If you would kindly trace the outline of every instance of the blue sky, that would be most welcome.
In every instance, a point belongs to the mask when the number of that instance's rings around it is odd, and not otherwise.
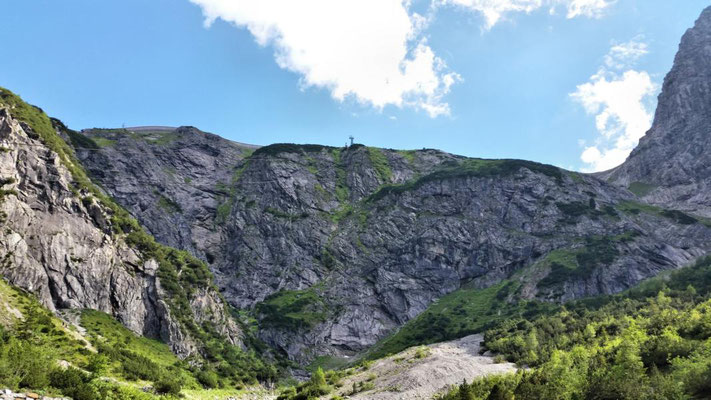
[[[4,0],[1,30],[4,57],[0,67],[0,83],[76,129],[144,125],[192,125],[236,141],[258,144],[288,142],[342,145],[350,134],[366,145],[397,148],[436,148],[466,156],[529,159],[573,169],[602,170],[619,162],[646,128],[664,75],[670,68],[682,34],[694,21],[709,1],[625,0],[432,0],[323,1],[235,0],[63,0]],[[207,27],[205,18],[215,21]]]

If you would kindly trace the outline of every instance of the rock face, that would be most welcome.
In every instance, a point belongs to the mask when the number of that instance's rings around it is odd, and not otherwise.
[[[78,148],[80,155],[94,179],[100,182],[114,182],[111,192],[112,197],[131,211],[161,243],[174,247],[184,249],[209,260],[213,255],[204,253],[204,249],[217,249],[224,240],[220,227],[215,225],[214,217],[228,190],[227,186],[240,162],[254,150],[256,146],[236,144],[218,136],[202,132],[192,127],[170,128],[149,128],[133,128],[130,132],[125,130],[112,130],[94,131],[102,138],[95,148]]]
[[[243,159],[236,155],[226,171],[211,170],[192,187],[198,173],[187,166],[176,167],[172,160],[180,159],[180,153],[203,143],[205,135],[192,129],[178,129],[175,141],[147,140],[129,132],[85,131],[84,136],[105,145],[96,149],[77,148],[78,156],[104,188],[136,215],[164,213],[161,218],[140,220],[159,237],[190,237],[196,252],[210,262],[220,290],[234,307],[254,309],[260,321],[260,338],[302,363],[318,355],[348,356],[364,350],[427,308],[433,301],[465,284],[486,287],[540,262],[554,249],[583,249],[591,237],[603,238],[613,257],[577,278],[566,280],[548,291],[533,287],[521,295],[555,301],[621,291],[660,271],[683,266],[710,249],[711,229],[693,217],[680,223],[676,215],[634,203],[632,195],[598,179],[526,161],[467,159],[433,150],[403,152],[355,146],[349,148],[285,145],[266,146]],[[212,217],[195,219],[180,210],[190,210],[192,197],[208,198]],[[153,222],[171,218],[184,219],[191,230],[173,235],[174,225]],[[226,141],[213,141],[220,149],[201,151],[216,158],[236,146]],[[157,171],[147,187],[141,178],[146,170]],[[217,240],[207,241],[195,235],[207,231]],[[205,159],[206,165],[219,165],[222,161]],[[171,159],[170,173],[161,163]],[[145,155],[138,156],[131,148],[141,148]],[[161,206],[161,202],[176,205],[171,209]],[[540,271],[541,280],[551,269]]]
[[[9,108],[0,108],[0,178],[2,185],[0,247],[0,273],[15,285],[36,294],[41,302],[53,311],[88,308],[103,311],[114,316],[127,327],[138,334],[163,339],[179,356],[186,357],[200,350],[193,339],[174,317],[168,304],[169,295],[162,288],[157,273],[159,266],[155,260],[146,258],[140,251],[127,245],[121,236],[113,234],[109,218],[110,211],[87,195],[81,200],[74,178],[55,152],[49,149],[30,128],[14,119]],[[219,296],[213,291],[207,289],[193,294],[191,305],[196,321],[214,324],[224,335],[237,344],[240,339],[240,330],[228,316]]]
[[[601,174],[603,178],[632,190],[647,202],[688,210],[707,216],[711,215],[711,7],[703,11],[693,28],[688,30],[683,37],[671,71],[665,78],[652,127],[644,137],[625,163],[614,169]]]

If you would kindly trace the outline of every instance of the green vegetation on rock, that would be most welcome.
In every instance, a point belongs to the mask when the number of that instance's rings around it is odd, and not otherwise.
[[[270,145],[261,147],[255,150],[252,154],[252,156],[258,156],[262,155],[267,156],[275,156],[281,153],[309,153],[325,151],[331,151],[335,147],[321,145],[311,144],[276,143]]]
[[[486,349],[502,354],[509,360],[533,368],[511,375],[485,378],[456,388],[441,398],[445,400],[502,398],[531,399],[684,399],[707,398],[711,390],[711,292],[711,258],[704,258],[694,265],[647,281],[624,293],[573,302],[559,307],[557,311],[527,319],[512,318],[485,333]]]
[[[633,182],[628,186],[628,190],[634,194],[639,197],[644,197],[652,191],[658,187],[655,185],[649,184],[642,182]]]
[[[341,162],[341,149],[335,148],[331,150],[332,152],[333,161],[336,168],[336,180],[335,195],[338,201],[342,203],[347,202],[350,196],[350,192],[346,182],[346,172]]]
[[[273,327],[285,329],[299,329],[312,327],[319,323],[324,321],[327,315],[326,305],[317,293],[315,288],[303,290],[285,290],[279,291],[269,296],[262,302],[256,306],[256,311],[259,317],[260,323],[265,327]]]
[[[631,201],[626,201],[618,204],[617,209],[628,214],[637,215],[644,213],[667,218],[674,221],[675,223],[683,225],[689,225],[697,223],[702,223],[707,226],[711,226],[711,221],[693,216],[677,210],[670,210],[647,204]]]
[[[538,265],[550,268],[550,272],[536,284],[539,289],[554,287],[574,279],[588,279],[598,265],[607,265],[613,262],[618,257],[619,253],[616,247],[617,242],[629,240],[634,234],[630,232],[630,236],[610,237],[597,237],[593,236],[586,238],[584,246],[573,249],[562,249],[553,251],[546,256]]]
[[[535,315],[544,312],[551,306],[545,303],[532,301],[524,301],[516,303],[509,303],[507,297],[517,289],[517,282],[506,281],[485,289],[466,288],[460,289],[437,300],[422,313],[407,323],[394,334],[378,343],[367,355],[367,359],[375,359],[399,352],[409,347],[455,339],[471,334],[482,332],[495,324],[508,318]]]
[[[170,214],[178,213],[182,212],[180,205],[174,201],[162,195],[159,195],[158,203],[158,207]]]
[[[389,183],[392,179],[392,172],[387,158],[381,149],[373,147],[367,147],[369,159],[378,176],[380,181],[384,183]]]
[[[563,213],[563,218],[561,218],[561,222],[568,224],[575,224],[581,216],[586,216],[592,219],[596,219],[602,216],[605,216],[613,218],[618,217],[617,212],[614,207],[607,205],[604,206],[598,211],[597,201],[591,196],[588,202],[584,202],[576,201],[568,203],[562,202],[556,202],[556,207]]]
[[[457,162],[447,162],[431,173],[402,184],[394,185],[386,185],[382,187],[368,198],[367,202],[374,202],[392,194],[399,194],[417,189],[431,182],[456,179],[500,177],[509,176],[524,168],[536,173],[540,173],[555,179],[558,183],[562,182],[563,174],[559,168],[553,166],[522,160],[509,160],[505,159],[499,160],[468,159]]]
[[[292,214],[270,207],[264,208],[264,212],[272,215],[276,217],[281,219],[285,219],[291,221],[291,222],[299,220],[299,219],[308,218],[309,214],[304,212],[297,214]]]

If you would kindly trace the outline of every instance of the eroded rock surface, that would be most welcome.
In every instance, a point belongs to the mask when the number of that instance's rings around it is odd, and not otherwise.
[[[197,352],[198,348],[194,340],[173,316],[167,302],[168,295],[162,288],[157,275],[158,263],[143,256],[141,252],[127,245],[121,236],[113,234],[109,219],[110,211],[90,196],[81,196],[71,174],[57,154],[44,145],[28,126],[13,119],[11,110],[0,107],[0,178],[4,184],[0,210],[2,225],[0,232],[0,272],[12,284],[35,294],[45,306],[54,311],[65,309],[95,309],[111,314],[129,329],[139,334],[165,340],[180,357],[186,357]],[[215,291],[204,290],[194,294],[191,304],[197,323],[211,323],[236,345],[240,343],[240,331],[236,324],[229,318],[223,303]]]
[[[557,301],[621,291],[658,272],[683,266],[708,251],[711,229],[700,220],[682,223],[661,215],[662,210],[636,209],[634,195],[596,178],[526,161],[467,159],[433,150],[399,151],[363,147],[335,148],[320,146],[274,145],[233,156],[228,164],[220,156],[240,147],[222,139],[209,142],[214,151],[203,147],[206,134],[187,128],[174,131],[172,140],[147,139],[131,132],[86,131],[82,134],[99,142],[108,139],[115,142],[96,149],[78,149],[78,156],[106,190],[136,215],[164,215],[140,220],[160,237],[192,237],[190,249],[210,262],[220,290],[234,307],[255,309],[260,321],[259,334],[264,341],[304,363],[319,355],[350,356],[363,351],[427,308],[433,301],[465,284],[486,287],[538,262],[554,249],[582,249],[590,238],[605,238],[614,257],[585,274],[548,290],[538,290],[535,284],[519,296]],[[202,164],[229,166],[226,171],[208,171],[174,164],[185,150],[197,147],[217,160],[205,160]],[[206,198],[212,215],[203,210],[200,218],[193,218],[191,198]],[[171,218],[187,222],[179,224],[156,223]],[[183,225],[191,227],[178,234],[171,233]],[[146,182],[144,171],[154,171]],[[210,232],[208,241],[201,232]]]
[[[707,8],[701,15],[693,28],[689,29],[682,38],[672,69],[665,78],[662,91],[660,95],[653,125],[623,165],[600,175],[604,178],[634,191],[647,202],[691,211],[711,218],[711,20],[711,8]]]

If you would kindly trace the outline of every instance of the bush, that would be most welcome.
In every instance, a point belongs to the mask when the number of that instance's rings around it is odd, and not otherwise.
[[[131,352],[127,350],[122,350],[121,353],[124,359],[121,361],[122,375],[129,380],[138,380],[138,379],[154,381],[159,379],[160,367],[149,359],[143,356]]]
[[[203,370],[198,373],[197,376],[198,381],[206,388],[214,388],[218,387],[218,377],[216,373],[212,371],[207,370],[207,371]]]
[[[103,354],[96,353],[89,355],[89,360],[85,369],[99,376],[105,373],[108,367],[109,362],[108,357]]]
[[[20,388],[42,388],[49,385],[49,375],[50,369],[54,362],[51,350],[43,347],[34,345],[26,341],[11,338],[8,343],[3,344],[0,348],[0,381],[15,389]]]
[[[84,384],[86,380],[85,374],[79,370],[75,368],[69,368],[65,370],[59,369],[55,369],[49,374],[50,379],[50,383],[52,387],[59,389],[63,389],[75,387],[78,387]]]
[[[164,377],[155,382],[154,387],[155,391],[159,394],[170,395],[175,395],[175,396],[179,395],[182,388],[180,383],[176,380],[166,377]]]

